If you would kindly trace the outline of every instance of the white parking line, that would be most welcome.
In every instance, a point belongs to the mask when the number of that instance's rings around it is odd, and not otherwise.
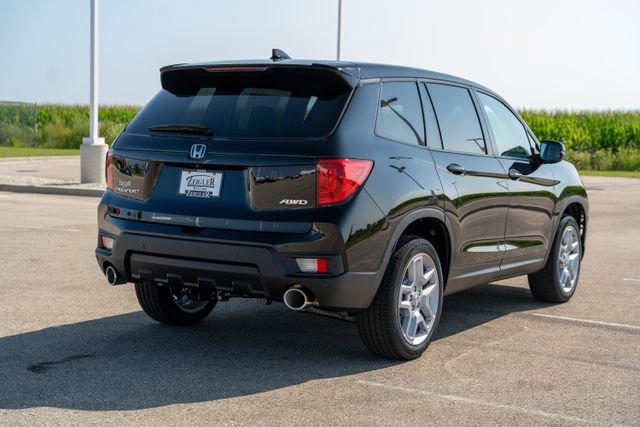
[[[623,278],[623,281],[627,281],[640,282],[640,279],[634,278],[630,278],[627,277]]]
[[[399,386],[391,385],[375,382],[363,380],[357,380],[359,384],[390,390],[399,391],[412,394],[422,395],[441,400],[471,405],[489,407],[495,409],[507,410],[533,416],[559,420],[566,422],[575,422],[596,425],[602,425],[606,423],[576,417],[536,410],[518,406],[508,405],[454,395],[445,394]]]
[[[631,325],[615,323],[604,322],[591,320],[574,318],[561,316],[550,315],[546,314],[534,313],[530,315],[534,316],[562,320],[577,323],[587,324],[594,325],[605,326],[622,329],[633,330],[640,330],[640,326]]]
[[[80,229],[65,228],[45,227],[39,226],[17,225],[13,225],[9,224],[8,227],[22,229],[42,230],[47,231],[54,231],[75,232],[80,232]]]

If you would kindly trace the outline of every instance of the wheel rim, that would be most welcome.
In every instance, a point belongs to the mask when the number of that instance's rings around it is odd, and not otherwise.
[[[404,338],[410,345],[420,345],[427,339],[436,319],[439,307],[440,291],[438,273],[434,261],[429,255],[422,253],[413,257],[409,262],[402,276],[398,301],[398,311],[400,326]]]
[[[562,289],[566,293],[571,292],[574,288],[577,281],[580,265],[580,240],[577,230],[572,226],[568,226],[563,232],[559,247],[557,275],[558,273],[558,280]]]
[[[205,300],[197,300],[192,297],[191,292],[188,288],[183,288],[178,290],[170,289],[170,293],[173,300],[177,307],[182,311],[189,313],[196,313],[202,310],[209,302]]]

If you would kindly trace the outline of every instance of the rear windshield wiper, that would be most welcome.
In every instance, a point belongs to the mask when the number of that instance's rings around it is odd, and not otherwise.
[[[207,126],[191,124],[167,124],[163,125],[157,125],[149,127],[148,130],[154,132],[166,132],[179,133],[199,135],[208,136],[212,136],[213,134],[212,130]]]

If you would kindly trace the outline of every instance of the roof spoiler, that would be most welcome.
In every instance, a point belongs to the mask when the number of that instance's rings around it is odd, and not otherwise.
[[[192,70],[203,70],[209,72],[250,72],[267,71],[273,67],[310,67],[323,69],[333,72],[338,75],[348,84],[352,87],[356,86],[360,79],[360,71],[357,66],[349,64],[340,64],[343,66],[338,67],[323,63],[314,62],[305,64],[293,63],[288,61],[279,65],[279,61],[291,60],[290,56],[282,50],[274,48],[270,58],[271,64],[265,60],[251,61],[241,61],[236,63],[230,62],[225,63],[197,64],[192,64],[182,63],[165,66],[160,68],[161,85],[164,89],[167,74],[174,72],[182,72]]]

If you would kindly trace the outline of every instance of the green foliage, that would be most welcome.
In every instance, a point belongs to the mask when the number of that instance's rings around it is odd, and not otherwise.
[[[523,110],[521,115],[539,139],[551,139],[563,141],[567,148],[567,159],[572,162],[580,169],[640,171],[640,111],[606,111],[602,112],[584,111],[573,112],[565,111]],[[36,106],[32,104],[10,104],[0,103],[0,146],[56,148],[78,148],[84,136],[88,136],[89,111],[87,106],[46,104]],[[101,106],[100,111],[100,133],[110,145],[128,122],[137,114],[139,106]]]
[[[30,104],[0,104],[0,146],[59,148],[78,148],[82,141],[89,133],[89,110],[88,106],[47,104],[38,105]],[[117,136],[131,119],[137,114],[139,107],[133,106],[101,106],[99,113],[100,134],[108,144],[112,143]]]
[[[626,148],[616,151],[603,149],[583,151],[567,150],[567,160],[574,164],[578,169],[595,170],[640,171],[640,149],[630,148]]]
[[[602,149],[609,150],[615,153],[626,148],[640,149],[640,111],[606,111],[602,112],[586,111],[573,112],[561,111],[540,111],[524,110],[519,113],[539,139],[550,139],[563,141],[568,149],[572,151],[597,150]]]
[[[575,112],[559,111],[541,111],[523,110],[520,114],[540,140],[547,139],[563,141],[567,149],[567,159],[576,165],[577,169],[636,171],[640,171],[640,111],[606,111],[602,112],[584,111]]]

